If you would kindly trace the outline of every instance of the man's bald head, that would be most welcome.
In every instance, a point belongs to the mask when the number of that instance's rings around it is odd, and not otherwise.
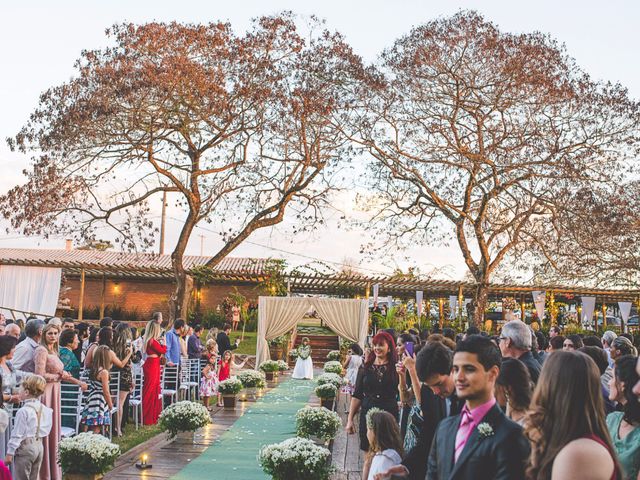
[[[17,324],[14,323],[7,325],[5,331],[5,335],[13,336],[14,338],[19,339],[19,338],[21,334],[21,330],[20,328]]]

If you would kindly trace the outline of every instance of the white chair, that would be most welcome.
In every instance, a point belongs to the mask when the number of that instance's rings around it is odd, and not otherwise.
[[[171,400],[171,403],[175,403],[177,400],[177,395],[179,386],[178,382],[179,378],[178,371],[178,366],[176,365],[170,366],[166,365],[162,367],[161,388],[161,396],[163,400],[163,406],[164,404],[164,397],[168,396]]]
[[[196,399],[199,385],[197,377],[194,381],[193,373],[194,363],[198,368],[199,364],[199,359],[193,359],[183,358],[180,368],[180,383],[179,390],[184,393],[184,398],[189,400]],[[194,392],[192,397],[192,391]]]
[[[83,398],[82,392],[79,385],[66,382],[62,382],[61,385],[61,413],[60,413],[62,420],[67,419],[72,420],[68,423],[73,423],[76,427],[62,426],[61,429],[61,434],[62,438],[67,438],[78,434],[83,406],[82,402]]]
[[[119,395],[120,375],[121,375],[120,371],[112,372],[110,372],[109,389],[111,395],[113,406],[110,412],[111,420],[110,418],[109,439],[112,439],[113,428],[117,419],[120,404]]]
[[[129,406],[133,411],[133,415],[135,423],[136,431],[139,427],[139,423],[142,423],[143,408],[142,395],[143,381],[144,377],[142,368],[137,370],[133,372],[134,388],[132,392],[129,397]]]

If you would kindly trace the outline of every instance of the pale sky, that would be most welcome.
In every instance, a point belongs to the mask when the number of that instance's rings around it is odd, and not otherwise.
[[[202,23],[221,20],[230,22],[237,31],[245,30],[252,17],[288,10],[304,15],[313,14],[325,19],[329,28],[342,32],[358,54],[371,63],[380,52],[412,27],[444,15],[450,15],[461,9],[475,9],[505,31],[518,32],[543,31],[566,45],[568,51],[593,78],[620,82],[628,88],[633,98],[640,98],[640,63],[639,48],[640,2],[636,0],[615,0],[607,2],[588,0],[518,2],[503,0],[462,1],[446,0],[416,1],[373,1],[327,0],[312,2],[277,0],[245,1],[146,1],[139,0],[94,2],[57,0],[59,1],[6,1],[0,7],[0,148],[0,192],[22,181],[22,170],[28,166],[27,157],[10,152],[3,140],[18,131],[37,104],[39,94],[48,88],[68,80],[74,73],[73,65],[83,49],[92,49],[106,45],[104,29],[117,22],[178,21]],[[456,248],[420,246],[391,258],[362,259],[359,253],[361,241],[371,232],[337,231],[331,227],[310,236],[291,239],[279,229],[257,232],[231,255],[238,256],[285,257],[293,264],[307,263],[309,259],[279,251],[283,250],[338,263],[347,258],[360,262],[364,273],[387,272],[394,266],[416,265],[425,273],[436,267],[444,267],[450,278],[462,278],[466,269]],[[3,230],[0,239],[0,247],[25,247],[64,248],[64,239],[24,239],[14,232],[6,235]],[[204,235],[205,254],[212,254],[219,245],[217,237],[203,229],[197,229],[188,248],[187,254],[200,254],[200,235]],[[171,251],[176,239],[177,221],[169,220],[166,250]],[[352,206],[352,195],[340,195],[337,207],[348,211]]]

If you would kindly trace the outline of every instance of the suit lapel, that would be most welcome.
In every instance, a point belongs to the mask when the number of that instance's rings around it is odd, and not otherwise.
[[[449,479],[453,479],[455,475],[482,442],[488,440],[480,438],[477,426],[473,430],[462,451],[457,461],[453,466]],[[480,422],[481,423],[487,422],[495,431],[500,415],[503,415],[501,411],[496,403],[483,418]],[[457,429],[452,435],[454,439],[453,448],[455,454],[455,438],[457,433]]]
[[[441,478],[449,478],[451,472],[454,466],[455,440],[457,431],[462,417],[458,416],[455,421],[451,422],[450,426],[446,433],[444,441],[444,447],[442,451],[444,457],[442,463],[445,467]]]

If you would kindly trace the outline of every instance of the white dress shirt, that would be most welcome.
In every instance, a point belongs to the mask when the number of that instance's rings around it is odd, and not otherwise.
[[[32,438],[37,439],[48,436],[52,428],[52,409],[44,405],[38,399],[28,399],[23,406],[17,412],[14,425],[11,431],[11,437],[7,446],[7,455],[14,455],[17,450],[24,439]],[[39,428],[38,427],[38,412],[40,412]]]
[[[35,369],[34,357],[36,348],[41,345],[31,338],[27,337],[21,342],[17,344],[12,361],[12,365],[18,370],[34,373]]]

